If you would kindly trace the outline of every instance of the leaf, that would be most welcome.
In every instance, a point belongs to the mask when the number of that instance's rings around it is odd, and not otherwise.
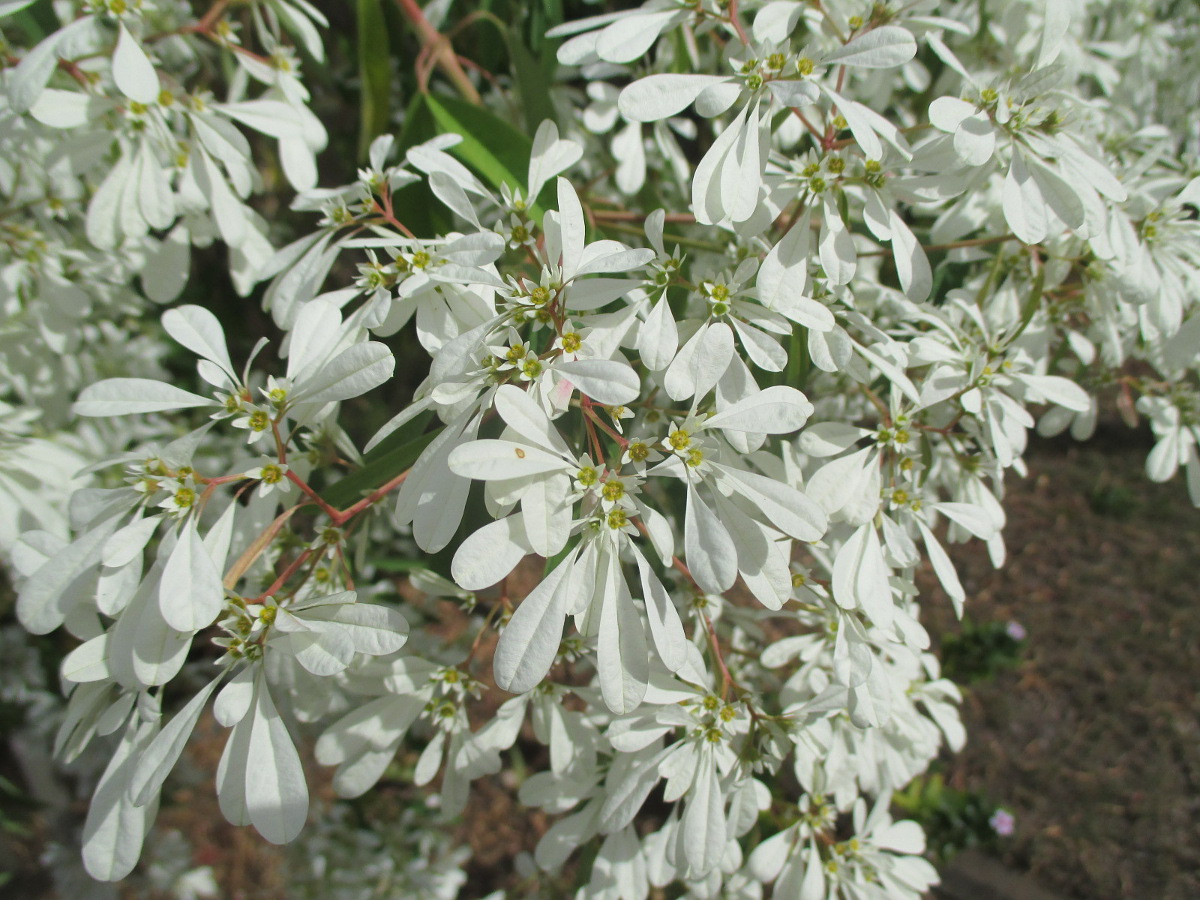
[[[932,287],[932,272],[924,250],[907,225],[894,209],[890,213],[890,222],[892,233],[892,247],[898,275],[903,290],[910,299],[921,301],[928,297]]]
[[[151,737],[154,726],[145,724],[135,732],[131,727],[126,733],[99,781],[91,801],[82,834],[84,868],[94,878],[104,881],[119,881],[132,871],[139,857],[147,827],[155,812],[154,807],[138,808],[132,804],[128,795],[128,784],[138,764],[141,749]]]
[[[264,671],[260,668],[255,693],[255,702],[248,747],[248,764],[245,773],[245,792],[246,810],[251,823],[270,842],[280,844],[293,840],[303,828],[308,812],[309,795],[301,762],[291,738],[269,694]]]
[[[569,597],[559,587],[572,581],[567,576],[572,573],[578,553],[578,549],[570,552],[560,565],[551,572],[521,602],[501,634],[494,657],[493,671],[497,686],[514,693],[524,693],[539,684],[548,672],[557,654],[562,637]]]
[[[74,406],[76,415],[101,417],[165,411],[195,407],[217,405],[213,399],[192,393],[162,382],[140,378],[111,378],[88,386],[81,393]]]
[[[737,577],[736,559],[732,539],[725,527],[703,500],[690,480],[687,487],[687,503],[685,517],[685,536],[686,560],[700,588],[708,593],[719,594],[729,589]]]
[[[314,404],[322,404],[349,399],[360,395],[386,382],[393,374],[395,367],[395,359],[387,346],[377,341],[367,341],[347,348],[337,355],[313,376],[303,381],[294,392],[293,401]]]
[[[163,327],[174,340],[197,355],[214,363],[232,377],[234,372],[227,347],[223,329],[218,319],[211,311],[197,305],[185,305],[165,312],[162,318]]]
[[[460,135],[464,139],[448,151],[471,168],[497,191],[506,184],[511,188],[525,188],[532,146],[530,139],[508,123],[487,110],[454,98],[425,95],[425,102],[440,132]],[[533,217],[540,222],[545,210],[533,198],[528,198]]]
[[[1047,401],[1058,405],[1075,412],[1087,412],[1091,407],[1091,398],[1086,390],[1071,380],[1060,376],[1026,374],[1020,376],[1019,380],[1036,395],[1039,395]]]
[[[717,470],[725,482],[733,482],[731,488],[733,492],[745,498],[760,514],[761,518],[775,528],[796,539],[811,542],[819,541],[828,526],[827,517],[820,506],[801,491],[789,485],[753,472],[716,464]]]
[[[282,100],[256,99],[217,105],[215,109],[246,126],[276,139],[301,138],[306,137],[306,123],[292,106]]]
[[[223,673],[211,681],[186,704],[154,738],[141,756],[130,781],[129,794],[134,806],[144,806],[157,796],[166,778],[178,760],[210,696],[224,677]]]
[[[508,426],[526,438],[537,441],[539,445],[550,448],[565,457],[573,456],[570,449],[542,408],[530,397],[529,393],[511,384],[506,384],[497,389],[494,399],[495,408]]]
[[[681,821],[685,854],[692,875],[702,875],[715,867],[724,853],[727,841],[726,824],[724,813],[724,802],[712,752],[701,752],[694,779],[691,784]]]
[[[965,597],[965,593],[953,563],[943,547],[927,526],[918,519],[917,524],[922,535],[931,564],[943,588],[951,600],[957,616],[961,619]]]
[[[794,388],[776,384],[733,404],[708,419],[704,424],[706,428],[718,428],[757,434],[785,434],[802,428],[814,408],[802,392]]]
[[[451,566],[453,581],[465,590],[477,590],[488,587],[498,582],[509,574],[522,558],[531,552],[526,540],[520,513],[492,522],[475,532],[462,543],[455,555]]]
[[[529,477],[567,469],[569,465],[560,457],[534,446],[505,440],[485,439],[470,442],[454,449],[447,458],[450,471],[462,477],[486,481],[495,480],[524,479]]]
[[[915,57],[917,46],[914,36],[903,28],[896,26],[882,26],[866,32],[852,40],[844,46],[825,57],[824,62],[870,68],[889,68],[902,65]]]
[[[60,670],[63,679],[77,683],[82,683],[105,680],[110,676],[106,661],[108,634],[102,633],[78,646],[63,659]]]
[[[356,0],[356,21],[361,113],[358,156],[365,160],[371,140],[389,131],[391,112],[391,95],[392,77],[388,31],[381,0]]]
[[[678,349],[678,328],[667,300],[664,295],[647,315],[644,322],[637,335],[637,349],[642,360],[649,369],[656,372],[664,370],[669,365]]]
[[[638,569],[651,636],[659,657],[669,671],[675,672],[682,668],[686,660],[688,646],[679,614],[669,594],[642,554],[634,548],[633,553]]]
[[[1046,238],[1050,227],[1050,212],[1036,182],[1019,150],[1014,149],[1010,166],[1003,185],[1002,204],[1006,220],[1013,233],[1025,244],[1038,244]]]
[[[506,34],[515,84],[520,100],[520,105],[524,115],[527,132],[534,132],[544,120],[556,120],[556,113],[550,92],[558,65],[556,54],[556,42],[542,42],[539,58],[527,47],[516,28]]]
[[[358,603],[326,603],[314,602],[296,610],[298,617],[305,621],[327,622],[335,624],[338,630],[348,638],[355,652],[376,656],[383,656],[399,650],[407,641],[409,625],[399,610],[380,604]]]
[[[158,592],[158,603],[166,624],[177,631],[186,633],[198,631],[211,623],[221,611],[225,596],[220,573],[205,548],[193,517],[188,519],[180,530],[177,542],[165,564]]]
[[[652,75],[633,82],[622,91],[618,99],[618,106],[622,114],[631,121],[642,122],[652,122],[673,116],[685,109],[709,86],[730,81],[726,76],[670,73]]]
[[[640,704],[646,693],[649,679],[649,664],[643,620],[633,603],[616,555],[610,555],[598,577],[604,581],[597,588],[601,595],[599,617],[599,629],[596,667],[605,704],[615,714],[631,713]]]
[[[123,22],[118,21],[119,35],[112,62],[112,75],[119,90],[132,100],[148,105],[156,102],[160,89],[158,75],[142,47],[130,33]]]
[[[431,416],[426,413],[415,418],[404,427],[396,431],[363,457],[362,467],[324,490],[321,495],[325,501],[336,508],[344,508],[362,499],[363,494],[379,488],[410,468],[424,450],[441,432],[441,427],[424,434],[419,434]]]
[[[562,374],[582,392],[595,401],[604,405],[616,406],[630,404],[640,396],[641,380],[629,365],[615,360],[581,359],[555,365],[555,371]]]
[[[23,114],[37,101],[56,70],[59,56],[70,57],[83,45],[89,45],[98,38],[95,16],[84,15],[41,40],[27,52],[13,69],[7,81],[8,100],[14,112]],[[35,21],[35,16],[21,16],[28,21]],[[57,27],[56,21],[50,27]]]

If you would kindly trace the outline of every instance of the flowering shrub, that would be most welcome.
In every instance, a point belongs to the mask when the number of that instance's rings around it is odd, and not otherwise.
[[[519,802],[554,817],[525,875],[577,866],[577,897],[632,899],[672,883],[691,897],[919,897],[936,879],[919,825],[891,818],[889,801],[945,747],[963,746],[957,691],[929,650],[915,575],[925,560],[959,615],[967,598],[945,544],[977,539],[1003,564],[1003,479],[1023,471],[1028,432],[1091,434],[1104,395],[1154,428],[1149,477],[1184,476],[1199,505],[1200,180],[1195,160],[1196,10],[1169,2],[665,0],[580,18],[514,6],[511,17],[398,0],[422,48],[413,73],[389,68],[387,18],[378,2],[358,2],[366,164],[352,185],[320,189],[316,159],[328,141],[305,80],[324,63],[325,16],[305,0],[220,0],[198,11],[180,0],[5,0],[0,9],[14,43],[3,75],[0,185],[6,194],[0,547],[17,582],[19,621],[36,635],[63,628],[80,641],[60,670],[69,698],[54,749],[68,760],[101,741],[110,751],[83,827],[83,863],[94,878],[119,881],[134,869],[167,779],[206,709],[228,733],[215,785],[224,815],[280,844],[300,836],[310,808],[301,741],[348,799],[371,791],[400,753],[416,786],[437,784],[440,816],[462,812],[474,781],[505,769],[514,746],[547,748],[519,786]],[[234,288],[266,311],[278,332],[243,354],[244,320],[178,300],[188,283],[191,247],[224,244]],[[254,196],[289,189],[263,176],[273,158],[312,230],[284,247]],[[483,26],[503,29],[512,79],[460,58],[446,36]],[[370,398],[422,379],[374,433],[362,426]],[[436,896],[455,896],[461,855],[437,842]],[[460,603],[470,628],[450,639],[422,595]],[[387,851],[391,838],[340,838],[326,825],[329,855]],[[417,89],[397,132],[385,120],[392,83]],[[412,559],[415,598],[398,604],[387,572]],[[178,377],[178,347],[195,359],[195,377]]]

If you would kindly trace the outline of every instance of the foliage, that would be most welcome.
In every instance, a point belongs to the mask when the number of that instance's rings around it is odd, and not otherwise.
[[[1182,471],[1192,500],[1200,504],[1200,172],[1186,111],[1194,107],[1199,16],[1170,2],[651,0],[639,7],[358,0],[356,42],[306,0],[2,0],[9,53],[0,93],[4,321],[0,370],[0,547],[18,588],[20,624],[37,636],[62,630],[77,641],[60,666],[68,690],[54,751],[103,758],[82,832],[83,864],[95,879],[121,881],[136,868],[167,780],[203,716],[228,730],[216,782],[221,812],[278,844],[299,839],[311,811],[305,755],[332,769],[333,788],[344,799],[369,793],[382,779],[427,787],[440,825],[466,809],[473,781],[521,769],[518,800],[552,819],[531,860],[514,861],[526,893],[645,899],[653,886],[694,897],[919,897],[937,878],[913,819],[893,819],[892,800],[945,748],[965,741],[953,678],[969,680],[1013,659],[1019,637],[972,626],[947,643],[944,675],[921,621],[915,572],[927,564],[960,617],[968,597],[945,544],[982,540],[999,567],[1005,556],[1004,478],[1021,472],[1028,435],[1094,430],[1102,398],[1147,418],[1157,441],[1145,465],[1160,482]],[[407,832],[360,828],[344,808],[306,839],[341,863],[387,852],[428,860],[437,895],[454,896],[464,858],[422,814],[405,816]],[[945,811],[976,828],[984,807],[928,785],[905,796],[909,809]],[[360,167],[342,187],[321,187],[330,160],[360,146]],[[459,605],[468,628],[451,638],[437,598]],[[220,246],[238,300],[211,289]],[[406,571],[415,594],[399,602],[391,572]],[[947,846],[941,811],[927,817],[933,842]]]
[[[1016,623],[1005,624],[996,622],[976,623],[965,616],[959,633],[946,636],[942,642],[941,653],[942,670],[945,676],[962,685],[993,678],[1002,671],[1016,666],[1020,661],[1025,643],[1024,630]]]
[[[999,808],[977,792],[957,790],[946,785],[941,775],[935,772],[913,780],[903,791],[893,795],[893,803],[920,824],[925,832],[929,850],[939,862],[947,860],[960,851],[974,847],[995,847],[1002,836],[997,826]]]

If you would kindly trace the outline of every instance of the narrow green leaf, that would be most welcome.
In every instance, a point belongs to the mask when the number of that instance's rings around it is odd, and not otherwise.
[[[444,234],[453,228],[453,221],[450,214],[442,204],[436,200],[427,183],[423,179],[402,188],[393,195],[393,204],[400,219],[418,236]],[[407,108],[404,120],[404,126],[399,138],[396,157],[402,159],[405,152],[412,147],[437,136],[440,132],[427,103],[428,95],[416,92]]]
[[[421,433],[429,420],[431,414],[425,413],[418,416],[384,440],[369,453],[364,456],[364,466],[327,488],[321,495],[325,501],[336,508],[345,508],[359,501],[364,494],[380,487],[406,470],[414,463],[421,452],[439,432],[440,428],[425,434]]]
[[[451,153],[472,169],[481,178],[497,190],[504,184],[517,188],[525,189],[532,144],[530,138],[486,109],[453,98],[425,95],[425,101],[441,133],[461,134],[463,141],[450,149]],[[539,223],[545,209],[536,203],[531,203],[531,211]]]
[[[507,35],[514,77],[528,133],[534,133],[544,119],[556,120],[550,89],[557,64],[555,52],[557,42],[543,42],[540,58],[535,56],[522,39],[518,30],[514,29]]]
[[[356,10],[358,63],[361,86],[361,118],[358,156],[365,160],[371,140],[389,130],[391,107],[391,83],[390,51],[387,25],[382,8],[382,0],[357,0]]]

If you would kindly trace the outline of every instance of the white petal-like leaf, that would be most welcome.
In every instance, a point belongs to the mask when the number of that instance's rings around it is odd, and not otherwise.
[[[133,37],[123,23],[118,22],[119,36],[112,63],[113,78],[118,88],[129,98],[147,105],[155,103],[159,95],[160,87],[156,71],[140,45]]]
[[[189,392],[165,383],[143,378],[112,378],[90,385],[83,390],[74,406],[75,414],[83,416],[110,416],[165,411],[196,407],[217,405],[213,399]]]
[[[882,26],[864,33],[824,58],[824,62],[871,68],[889,68],[902,65],[912,59],[917,53],[917,42],[910,32],[898,26]]]
[[[656,74],[633,82],[622,91],[618,101],[618,106],[622,114],[631,121],[650,122],[668,118],[677,114],[694,102],[701,92],[711,85],[729,81],[726,76],[677,74]]]
[[[641,395],[641,380],[629,365],[615,360],[591,359],[581,359],[560,363],[554,367],[554,371],[561,373],[584,394],[600,404],[612,406],[629,405]]]
[[[315,374],[298,385],[292,396],[293,401],[318,404],[340,401],[361,395],[387,381],[392,375],[395,368],[395,360],[387,345],[373,341],[368,341],[347,348],[332,359]]]
[[[542,582],[521,601],[501,635],[495,652],[493,670],[497,686],[517,694],[529,691],[544,679],[558,652],[570,598],[559,588],[564,582],[570,583],[569,573],[574,569],[578,550],[570,553]]]
[[[198,532],[194,518],[189,518],[179,530],[178,539],[164,567],[158,594],[158,602],[164,619],[169,626],[180,632],[196,632],[210,624],[220,612],[224,603],[224,591],[221,574],[210,557]]]
[[[307,817],[309,795],[301,762],[291,738],[269,694],[264,673],[257,678],[253,713],[250,721],[249,760],[245,773],[246,810],[250,821],[264,838],[273,843],[280,844],[290,842],[300,833]]]
[[[799,390],[783,385],[774,385],[740,401],[715,414],[704,422],[706,428],[718,428],[758,434],[786,434],[801,428],[815,408]]]

